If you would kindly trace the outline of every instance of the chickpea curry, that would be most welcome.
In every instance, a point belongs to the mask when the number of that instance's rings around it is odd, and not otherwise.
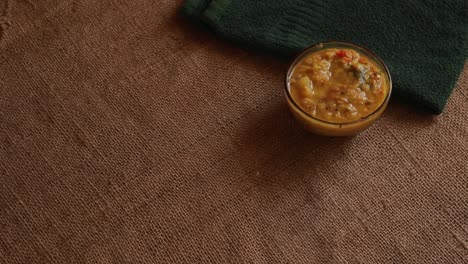
[[[351,122],[368,116],[378,109],[384,102],[389,89],[389,85],[384,77],[385,71],[367,57],[351,49],[337,49],[331,48],[312,53],[308,55],[300,61],[292,73],[290,81],[290,92],[293,99],[300,108],[311,116],[324,121],[335,123],[342,123]]]

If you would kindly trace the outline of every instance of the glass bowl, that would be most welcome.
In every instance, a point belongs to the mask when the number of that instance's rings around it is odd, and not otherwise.
[[[310,47],[297,56],[289,68],[286,78],[286,88],[285,93],[289,108],[293,115],[305,128],[307,130],[313,133],[325,136],[348,136],[356,134],[368,128],[385,110],[392,92],[392,84],[390,72],[387,67],[381,59],[373,53],[367,49],[351,43],[330,41],[317,44]],[[360,118],[360,119],[348,122],[332,122],[319,119],[302,110],[300,106],[296,103],[291,95],[290,90],[291,78],[296,67],[304,58],[311,54],[326,49],[350,49],[366,56],[381,69],[388,85],[387,93],[381,105],[377,107],[377,109],[368,115]]]

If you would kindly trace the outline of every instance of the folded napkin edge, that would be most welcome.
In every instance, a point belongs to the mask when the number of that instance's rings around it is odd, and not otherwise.
[[[200,17],[210,4],[211,0],[186,0],[182,8],[182,13],[187,16],[192,18],[197,19]]]
[[[203,13],[201,19],[206,23],[213,27],[215,26],[222,17],[231,2],[231,0],[212,0],[207,7]]]

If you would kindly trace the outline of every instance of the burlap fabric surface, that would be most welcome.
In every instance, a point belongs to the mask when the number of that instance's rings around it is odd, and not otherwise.
[[[434,117],[393,101],[384,115],[368,132],[347,139],[327,139],[305,133],[288,113],[283,95],[283,81],[286,64],[276,59],[239,49],[186,22],[178,15],[182,1],[118,0],[0,0],[1,29],[0,56],[0,263],[468,263],[468,71],[467,67],[443,115]]]

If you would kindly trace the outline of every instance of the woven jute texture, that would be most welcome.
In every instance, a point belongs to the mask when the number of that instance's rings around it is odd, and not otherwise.
[[[468,263],[468,66],[464,71],[444,113],[436,118],[409,106],[392,102],[382,118],[366,132],[351,138],[321,138],[304,132],[288,113],[283,93],[283,82],[287,63],[268,56],[240,49],[185,21],[178,12],[183,1],[165,0],[0,0],[0,263]]]

